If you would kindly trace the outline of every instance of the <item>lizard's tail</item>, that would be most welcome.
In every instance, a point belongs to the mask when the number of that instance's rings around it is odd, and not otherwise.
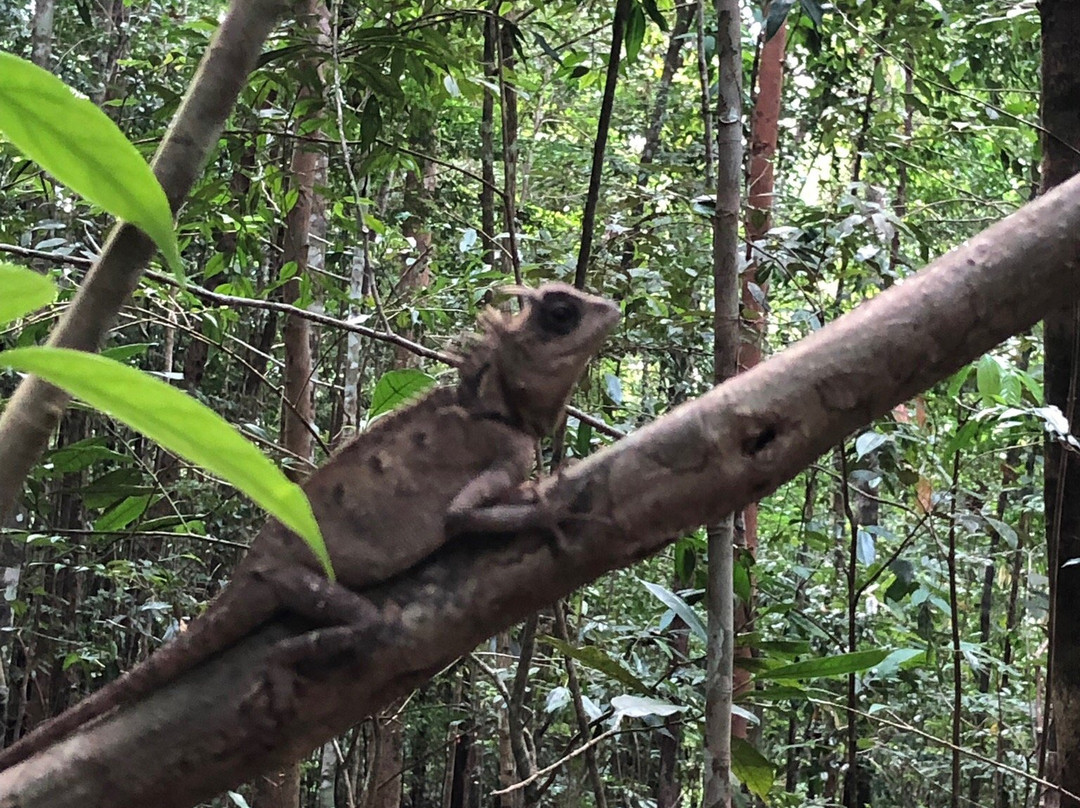
[[[13,745],[0,752],[0,770],[7,769],[65,738],[85,724],[110,712],[115,708],[131,703],[162,687],[198,665],[207,658],[238,641],[255,627],[237,619],[246,611],[223,608],[230,597],[230,589],[226,589],[205,614],[191,623],[189,628],[137,666],[67,710],[39,725]]]

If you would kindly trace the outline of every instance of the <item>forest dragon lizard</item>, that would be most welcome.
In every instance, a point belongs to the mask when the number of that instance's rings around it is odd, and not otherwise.
[[[316,470],[304,485],[336,571],[338,582],[328,580],[306,544],[275,520],[266,522],[224,592],[180,636],[121,677],[41,726],[0,754],[0,769],[7,768],[61,739],[89,721],[160,688],[241,639],[275,616],[292,613],[318,626],[362,626],[379,622],[381,613],[361,592],[403,572],[435,551],[448,539],[447,522],[469,523],[461,517],[525,482],[532,468],[535,440],[553,430],[579,377],[619,318],[616,305],[559,282],[535,289],[514,288],[526,301],[523,312],[510,316],[491,309],[480,316],[484,334],[462,353],[458,385],[434,390],[410,406],[381,419]]]

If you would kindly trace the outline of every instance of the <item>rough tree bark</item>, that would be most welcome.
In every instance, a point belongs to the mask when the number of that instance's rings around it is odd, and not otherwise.
[[[543,531],[469,537],[448,544],[402,576],[364,592],[399,616],[360,650],[290,670],[265,664],[274,643],[304,628],[285,621],[272,624],[149,698],[102,718],[58,744],[0,774],[0,808],[132,808],[152,804],[164,808],[188,806],[254,774],[288,762],[417,686],[488,636],[603,573],[657,552],[681,531],[719,518],[770,493],[855,429],[955,371],[1008,336],[1030,327],[1048,310],[1080,295],[1080,178],[1055,189],[938,261],[928,270],[887,291],[780,354],[541,484],[541,493],[554,512],[568,514],[558,539]]]
[[[1066,561],[1080,557],[1080,457],[1058,441],[1047,440],[1045,456],[1045,506],[1052,608],[1050,631],[1049,694],[1053,728],[1044,742],[1054,752],[1045,775],[1073,794],[1080,794],[1080,565],[1063,566]],[[1080,5],[1066,0],[1045,0],[1039,5],[1042,23],[1043,74],[1043,191],[1065,181],[1080,169],[1080,74],[1073,59],[1080,36]],[[1072,432],[1080,425],[1076,408],[1077,385],[1080,381],[1080,308],[1074,300],[1070,306],[1056,306],[1047,313],[1044,329],[1045,357],[1045,390],[1048,404],[1057,405],[1068,419]],[[1061,808],[1075,808],[1080,802],[1061,796]]]

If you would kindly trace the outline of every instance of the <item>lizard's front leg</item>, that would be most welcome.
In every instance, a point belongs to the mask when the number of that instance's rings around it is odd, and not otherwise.
[[[472,518],[477,512],[494,503],[505,495],[517,489],[521,481],[521,475],[514,464],[505,464],[490,467],[473,479],[460,490],[449,504],[445,516],[445,527],[447,536],[452,537],[470,531],[474,532]]]
[[[252,576],[273,590],[282,609],[322,626],[370,624],[379,620],[380,611],[369,599],[334,581],[327,579],[323,574],[299,565],[276,566],[252,569]]]

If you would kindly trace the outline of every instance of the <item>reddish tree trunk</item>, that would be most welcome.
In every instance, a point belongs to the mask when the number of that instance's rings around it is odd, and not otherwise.
[[[762,358],[766,326],[765,298],[768,283],[758,282],[755,243],[763,239],[771,227],[775,185],[774,164],[778,140],[778,123],[781,109],[786,33],[785,22],[774,35],[762,45],[757,78],[757,92],[751,117],[749,168],[747,195],[748,207],[745,224],[748,265],[742,275],[741,300],[741,321],[749,327],[742,331],[738,352],[738,367],[740,373],[759,364]],[[735,544],[755,556],[758,544],[758,504],[754,503],[743,509],[741,522],[736,527]],[[735,632],[750,630],[753,619],[753,603],[740,602],[735,605]],[[751,687],[749,668],[735,667],[733,689],[737,695]],[[748,730],[747,720],[740,715],[732,715],[732,731],[735,736],[746,739]],[[751,648],[743,646],[738,653],[742,656],[750,656]]]

